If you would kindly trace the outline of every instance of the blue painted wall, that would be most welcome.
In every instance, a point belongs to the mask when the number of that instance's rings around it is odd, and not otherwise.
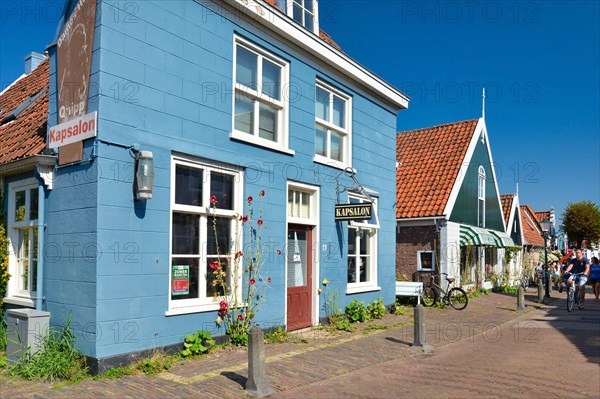
[[[155,178],[153,198],[143,204],[132,200],[133,160],[129,151],[121,147],[98,143],[94,163],[65,169],[64,174],[75,180],[75,184],[60,184],[51,192],[47,209],[49,226],[48,241],[72,239],[81,244],[96,243],[95,263],[77,258],[72,266],[62,264],[47,272],[48,310],[60,313],[59,305],[73,310],[76,322],[93,322],[97,333],[84,343],[83,353],[99,358],[182,342],[184,335],[200,328],[214,331],[216,311],[167,317],[169,288],[170,174],[171,155],[175,152],[245,167],[244,196],[257,194],[263,188],[269,239],[284,248],[286,225],[286,183],[287,179],[321,186],[319,252],[326,243],[326,250],[320,253],[320,279],[327,278],[340,294],[340,308],[355,298],[369,302],[379,297],[387,304],[394,303],[395,259],[395,114],[366,97],[358,87],[319,62],[237,18],[232,21],[194,1],[169,2],[133,1],[127,2],[99,1],[92,70],[92,80],[98,89],[92,95],[88,111],[99,110],[98,135],[100,139],[129,145],[137,143],[154,154]],[[347,296],[346,223],[334,224],[333,208],[336,201],[335,178],[341,171],[314,162],[314,86],[317,78],[325,79],[353,97],[353,165],[362,184],[379,193],[378,283],[382,291]],[[297,94],[290,102],[289,114],[290,148],[296,152],[293,156],[230,140],[232,118],[233,44],[235,32],[290,62],[290,84]],[[285,324],[284,258],[275,256],[267,265],[273,283],[256,321],[262,324]],[[74,288],[80,290],[70,303],[68,298]],[[350,181],[341,178],[340,184],[351,185]],[[56,118],[54,108],[49,119]],[[347,201],[345,192],[339,201]]]

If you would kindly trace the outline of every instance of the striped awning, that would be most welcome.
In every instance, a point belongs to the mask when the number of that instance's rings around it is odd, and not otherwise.
[[[468,225],[460,225],[460,246],[493,246],[497,247],[498,243],[497,238],[493,235],[488,230]]]
[[[489,231],[495,238],[499,247],[511,247],[515,246],[515,244],[511,237],[505,233],[493,230],[489,230]]]

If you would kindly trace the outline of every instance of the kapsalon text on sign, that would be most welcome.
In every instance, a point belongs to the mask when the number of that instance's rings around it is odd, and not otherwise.
[[[49,129],[48,138],[48,148],[55,148],[97,136],[97,112],[93,112],[68,121],[52,127]]]

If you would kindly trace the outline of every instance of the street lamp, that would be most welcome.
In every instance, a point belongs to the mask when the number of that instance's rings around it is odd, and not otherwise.
[[[549,281],[549,275],[550,277],[548,263],[547,245],[547,241],[549,237],[552,225],[550,221],[544,218],[540,223],[542,230],[544,241],[544,248],[545,264],[544,268],[545,272],[545,297],[550,298]]]

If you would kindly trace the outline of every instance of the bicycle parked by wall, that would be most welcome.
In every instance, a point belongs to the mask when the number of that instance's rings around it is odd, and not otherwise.
[[[571,312],[575,304],[579,306],[580,302],[580,291],[579,287],[580,287],[578,276],[582,275],[584,273],[576,273],[571,276],[572,280],[572,284],[569,288],[567,296],[567,308],[568,312]]]
[[[438,284],[434,281],[440,277],[438,276],[432,276],[428,285],[423,287],[423,294],[422,298],[424,306],[428,307],[433,305],[440,299],[445,305],[449,305],[457,310],[461,310],[465,309],[468,303],[468,295],[462,288],[454,287],[446,291],[442,288],[441,284]],[[448,288],[455,280],[455,278],[449,278],[447,273],[442,273],[448,283]]]

